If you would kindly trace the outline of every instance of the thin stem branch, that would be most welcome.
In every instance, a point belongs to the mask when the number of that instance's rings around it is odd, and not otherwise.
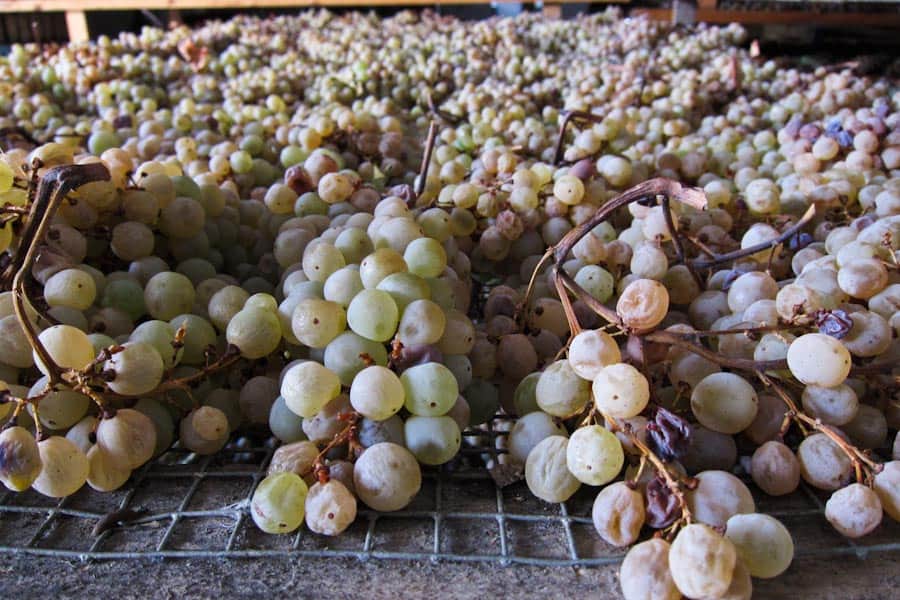
[[[423,158],[420,167],[419,174],[414,191],[417,199],[425,191],[427,177],[430,165],[433,150],[436,142],[437,128],[436,122],[432,120],[429,125],[428,133],[424,150]]]

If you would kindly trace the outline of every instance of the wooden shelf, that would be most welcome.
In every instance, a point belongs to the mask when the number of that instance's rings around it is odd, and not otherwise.
[[[487,4],[489,0],[446,0],[442,1],[428,0],[0,0],[0,13],[21,12],[50,12],[132,10],[144,10],[231,9],[292,8],[355,6],[413,6],[479,4]],[[511,2],[519,0],[496,0],[500,2]]]
[[[800,10],[730,10],[701,6],[696,9],[696,21],[717,24],[724,24],[735,22],[746,24],[762,24],[826,25],[839,26],[874,26],[900,28],[900,12],[820,12]],[[634,16],[644,15],[653,20],[668,21],[672,20],[672,11],[668,9],[633,9],[630,14]]]

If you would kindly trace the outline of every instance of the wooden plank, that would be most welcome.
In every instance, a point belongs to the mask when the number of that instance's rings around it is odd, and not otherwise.
[[[392,6],[406,5],[425,6],[461,4],[485,4],[486,0],[286,0],[0,0],[0,13],[84,11],[162,9],[174,10],[185,9],[234,9],[295,8],[337,6]],[[496,0],[500,2],[514,2],[520,0]]]
[[[66,25],[68,33],[69,41],[74,43],[87,42],[90,38],[86,16],[85,12],[80,10],[68,10],[65,14]]]
[[[831,12],[817,13],[812,11],[794,10],[788,11],[732,10],[709,9],[697,8],[696,21],[718,24],[725,24],[733,22],[749,24],[785,24],[808,25],[857,26],[875,26],[900,28],[900,13],[892,12]],[[663,21],[671,21],[672,11],[668,9],[635,9],[630,12],[630,16],[646,16],[652,20]]]

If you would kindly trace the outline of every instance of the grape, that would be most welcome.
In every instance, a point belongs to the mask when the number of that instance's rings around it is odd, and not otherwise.
[[[404,424],[404,434],[407,446],[420,463],[428,465],[439,465],[449,461],[459,452],[461,441],[461,434],[460,429],[456,422],[449,416],[414,416],[408,418]]]
[[[602,368],[593,379],[592,390],[595,405],[600,412],[606,415],[617,418],[631,418],[641,413],[648,404],[650,396],[649,383],[642,373],[632,366],[625,363],[616,363]]]
[[[701,523],[693,523],[683,528],[677,535],[671,546],[668,557],[671,575],[679,591],[686,596],[698,598],[703,597],[717,598],[723,596],[729,588],[737,559],[736,549],[732,542],[708,526]]]
[[[472,321],[463,313],[457,310],[452,309],[450,310],[445,310],[446,322],[443,335],[438,344],[439,350],[445,354],[468,354],[473,348],[475,341],[475,330]]]
[[[397,305],[388,293],[380,290],[366,289],[357,294],[351,302],[347,310],[347,323],[354,332],[361,336],[374,341],[383,342],[392,338],[397,328],[399,313]]]
[[[360,276],[363,284],[366,289],[373,289],[384,279],[392,273],[407,272],[407,266],[403,255],[390,248],[379,248],[364,258],[360,264]]]
[[[275,351],[281,340],[282,334],[280,321],[274,312],[259,308],[249,307],[241,310],[233,316],[226,328],[226,338],[228,343],[238,347],[243,357],[251,359],[261,358]]]
[[[58,390],[50,392],[39,401],[39,417],[42,424],[53,429],[63,430],[73,425],[85,416],[90,406],[90,401],[89,397],[74,391],[63,388]],[[28,392],[28,396],[36,396],[44,392],[47,387],[48,377],[40,377]],[[30,404],[28,409],[33,417],[34,409]]]
[[[754,513],[731,516],[727,522],[725,535],[734,545],[741,563],[746,566],[752,577],[772,578],[781,574],[790,566],[794,552],[794,546],[790,533],[784,525],[772,516]]]
[[[625,326],[638,332],[648,331],[660,324],[668,311],[669,303],[669,296],[665,287],[660,283],[651,279],[636,279],[627,286],[619,297],[616,306],[616,312],[622,320]]]
[[[797,449],[797,457],[799,461],[801,475],[806,482],[815,487],[825,490],[837,490],[850,481],[853,469],[852,464],[841,448],[826,435],[822,433],[816,433],[804,439]]]
[[[801,397],[803,408],[811,417],[818,419],[825,423],[833,425],[844,425],[848,423],[855,417],[860,405],[855,392],[847,384],[840,384],[834,387],[824,387],[813,385],[809,385],[804,388]]]
[[[457,381],[460,390],[464,390],[471,384],[473,376],[472,371],[472,365],[470,359],[464,355],[448,355],[443,357],[443,362],[446,367],[450,369]]]
[[[164,363],[159,353],[154,346],[145,342],[128,342],[121,346],[121,350],[113,354],[103,365],[104,372],[107,376],[108,386],[116,393],[135,396],[145,394],[155,389],[161,382],[165,369]]]
[[[653,538],[633,546],[626,554],[620,568],[619,575],[621,589],[625,600],[678,600],[682,597],[672,577],[669,562],[670,544],[661,538]]]
[[[467,400],[464,396],[460,395],[454,404],[448,412],[446,416],[452,418],[461,432],[465,430],[470,426],[471,420],[471,410]]]
[[[273,534],[282,533],[289,533],[295,530],[302,524],[305,514],[305,503],[309,489],[305,483],[296,473],[282,472],[269,475],[260,482],[253,494],[251,499],[250,510],[254,522],[262,531]]]
[[[535,389],[535,395],[538,406],[550,415],[562,418],[567,418],[579,413],[587,404],[590,399],[591,391],[591,383],[579,377],[572,368],[568,360],[563,359],[553,362],[542,372]]]
[[[400,377],[405,396],[404,405],[410,413],[420,416],[439,416],[447,413],[456,401],[459,392],[456,380],[451,371],[443,365],[435,362],[430,362],[411,367],[403,372]]]
[[[308,439],[315,441],[329,441],[346,428],[346,423],[341,419],[341,415],[349,415],[352,409],[347,394],[341,394],[329,402],[319,411],[312,418],[304,418],[302,428]]]
[[[546,413],[536,410],[520,417],[515,423],[509,433],[507,441],[509,456],[513,461],[524,464],[530,451],[542,440],[553,435],[568,437],[567,431],[561,424],[557,423]]]
[[[498,387],[493,384],[481,379],[473,379],[472,383],[463,391],[463,395],[469,406],[470,410],[470,425],[480,425],[492,419],[496,414],[500,404]]]
[[[132,470],[117,460],[99,445],[94,445],[86,453],[89,465],[87,480],[88,485],[95,490],[105,492],[116,490],[126,483],[131,474]]]
[[[896,521],[900,521],[900,461],[894,460],[883,464],[883,470],[875,476],[873,488],[879,499],[885,513]]]
[[[319,410],[339,394],[341,385],[339,378],[335,373],[319,364],[311,361],[296,364],[283,373],[280,391],[289,409],[298,415],[307,418],[314,416]]]
[[[40,473],[31,485],[33,489],[46,496],[56,498],[61,498],[73,494],[81,488],[87,480],[89,472],[89,462],[86,455],[72,442],[64,437],[52,436],[37,443],[42,467]]]
[[[446,325],[446,318],[441,307],[429,300],[422,299],[410,302],[403,310],[396,336],[404,345],[436,344],[442,336]]]
[[[362,445],[367,448],[383,442],[390,442],[402,446],[406,445],[403,420],[399,416],[395,415],[387,419],[380,421],[364,418],[361,420],[359,428],[359,440]]]
[[[800,477],[800,463],[790,448],[778,441],[768,441],[759,447],[753,454],[751,461],[750,473],[754,481],[763,491],[772,496],[779,496],[791,493],[798,488]]]
[[[737,449],[734,438],[729,435],[710,430],[700,425],[691,424],[688,439],[688,450],[681,459],[682,464],[691,473],[707,470],[730,470],[734,465],[737,459]]]
[[[636,541],[645,520],[644,500],[640,492],[636,491],[623,482],[616,482],[602,489],[594,501],[592,511],[592,518],[595,529],[606,542],[614,546],[622,547],[631,545]]]
[[[132,407],[136,411],[142,413],[150,419],[153,424],[156,434],[156,440],[154,456],[159,456],[172,445],[174,438],[175,426],[171,412],[157,400],[146,398],[142,398]],[[90,422],[93,428],[93,423],[98,421],[95,420]],[[84,452],[88,448],[82,448]]]
[[[424,278],[438,277],[447,265],[447,253],[438,241],[429,237],[424,237],[410,241],[403,254],[403,258],[407,265],[409,272]]]
[[[188,449],[198,454],[213,454],[223,448],[229,437],[230,429],[227,417],[221,410],[211,406],[202,406],[187,414],[180,422],[180,442]]]
[[[182,348],[176,349],[174,344],[176,329],[169,322],[155,320],[151,320],[138,325],[129,337],[129,341],[148,343],[156,349],[162,359],[166,369],[170,369],[180,362],[183,352]]]
[[[60,367],[64,369],[84,369],[95,357],[92,343],[86,334],[80,330],[68,325],[55,325],[46,329],[39,334],[38,339],[46,349],[51,359]],[[34,360],[39,370],[45,375],[49,375],[49,371],[35,351],[33,354]]]
[[[271,408],[268,422],[269,428],[274,436],[279,439],[282,443],[288,444],[306,439],[305,433],[302,430],[302,426],[303,418],[296,414],[288,408],[283,397],[278,396]]]
[[[42,471],[42,461],[38,444],[32,434],[22,427],[14,426],[0,432],[0,481],[10,490],[20,492],[29,488]]]
[[[351,266],[337,270],[324,282],[323,293],[324,299],[338,304],[346,309],[349,305],[355,295],[364,289],[358,269]]]
[[[338,375],[341,384],[349,387],[357,373],[368,366],[366,361],[361,357],[364,355],[375,364],[383,366],[387,365],[388,359],[384,345],[364,338],[351,331],[346,331],[335,338],[325,349],[323,360],[324,366]]]
[[[224,287],[213,294],[209,301],[207,309],[210,319],[217,329],[224,331],[233,317],[241,310],[248,299],[249,295],[246,291],[239,287],[229,285]]]
[[[375,365],[365,368],[354,377],[350,390],[350,401],[354,409],[364,416],[377,421],[386,419],[396,413],[403,407],[405,399],[404,387],[399,378],[391,371],[384,367]]]
[[[180,351],[180,358],[178,362],[188,365],[200,365],[205,363],[205,351],[211,346],[215,346],[216,336],[215,330],[206,319],[190,314],[183,314],[173,318],[168,322],[176,332],[182,325],[186,331],[182,341],[183,345]]]
[[[882,505],[878,494],[871,488],[859,483],[853,483],[834,492],[826,502],[825,511],[826,518],[838,532],[847,537],[854,538],[865,536],[876,528],[882,520]]]
[[[151,419],[141,412],[133,409],[119,409],[112,418],[101,419],[96,431],[97,443],[105,452],[110,460],[114,461],[124,469],[133,470],[149,461],[156,451],[156,430]]]
[[[96,286],[93,278],[87,272],[77,269],[65,269],[53,275],[47,280],[44,286],[44,297],[48,305],[52,307],[63,306],[81,310],[85,310],[93,304],[97,294]]]
[[[728,434],[738,433],[752,424],[757,412],[757,396],[753,388],[743,377],[730,373],[713,373],[702,379],[693,390],[691,396],[691,409],[700,423],[712,430]]]
[[[540,410],[536,398],[536,386],[542,373],[531,373],[521,380],[517,386],[514,395],[514,402],[516,413],[521,417],[533,412]]]
[[[345,330],[347,321],[345,311],[339,304],[315,298],[308,298],[300,302],[294,310],[291,321],[291,327],[295,336],[301,343],[314,348],[324,348],[338,335]]]
[[[888,425],[883,412],[872,406],[863,404],[858,407],[857,413],[851,421],[843,425],[842,429],[858,447],[865,449],[872,449],[879,448],[885,445],[887,441]]]
[[[580,481],[574,477],[567,467],[567,446],[570,439],[559,435],[553,435],[542,440],[529,452],[525,465],[525,477],[529,490],[537,497],[547,502],[563,502],[573,495],[580,486]]]
[[[99,421],[97,417],[89,415],[80,420],[67,431],[65,437],[74,443],[80,450],[86,454],[89,449],[94,445],[94,434]]]
[[[717,527],[724,527],[729,518],[737,514],[751,513],[755,511],[755,505],[750,491],[742,481],[730,473],[723,471],[705,471],[696,475],[697,483],[695,488],[687,491],[686,498],[688,506],[693,516],[698,522]]]
[[[167,321],[181,314],[190,313],[194,303],[195,293],[193,285],[186,276],[174,272],[164,272],[154,275],[147,283],[144,290],[144,300],[148,312],[153,318]]]
[[[426,280],[416,275],[405,272],[399,272],[388,275],[378,283],[376,289],[388,293],[397,305],[398,311],[403,312],[408,304],[417,300],[426,299],[432,299],[432,292],[429,282],[434,280]]]
[[[624,451],[616,436],[606,429],[597,425],[578,428],[569,440],[566,451],[566,462],[568,469],[580,482],[590,485],[602,485],[610,481],[620,472],[624,462]]]
[[[29,368],[34,365],[35,360],[31,346],[16,316],[10,315],[0,319],[0,337],[4,342],[0,347],[0,362],[7,365],[18,368]]]
[[[833,387],[842,383],[848,376],[851,365],[850,354],[840,341],[827,335],[816,333],[801,335],[793,341],[788,349],[787,358],[788,367],[793,375],[804,384],[826,387]]]
[[[768,394],[758,395],[757,402],[758,410],[753,422],[744,430],[744,434],[755,444],[762,444],[767,441],[774,439],[780,432],[781,427],[788,409],[784,401],[774,395]]]
[[[573,338],[569,347],[568,358],[571,368],[582,378],[593,381],[604,368],[620,362],[621,358],[621,353],[614,339],[603,330],[586,330],[581,332]]]
[[[314,464],[319,455],[319,450],[315,443],[304,440],[280,446],[274,453],[267,470],[268,475],[283,472],[290,472],[301,476],[310,486],[315,479],[313,471]]]
[[[305,520],[308,528],[315,533],[332,536],[340,534],[355,520],[357,512],[357,504],[356,499],[343,483],[334,478],[325,483],[316,483],[310,488],[305,500]]]
[[[239,393],[235,390],[219,388],[211,391],[202,401],[202,406],[209,406],[220,410],[226,417],[228,424],[229,432],[234,432],[243,424],[243,416],[239,404]]]
[[[357,496],[372,509],[383,512],[390,512],[402,509],[410,503],[421,487],[421,470],[414,456],[406,448],[390,442],[384,442],[369,446],[356,462],[354,468],[354,486]]]

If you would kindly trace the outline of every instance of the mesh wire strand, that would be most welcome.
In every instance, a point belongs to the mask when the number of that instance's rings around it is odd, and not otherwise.
[[[349,557],[361,559],[402,559],[552,566],[596,566],[620,562],[625,550],[606,545],[594,531],[589,511],[597,488],[584,487],[566,503],[551,505],[534,499],[522,482],[499,488],[484,467],[461,467],[454,470],[428,470],[424,474],[422,491],[407,509],[391,513],[378,513],[361,507],[356,521],[341,537],[318,536],[302,526],[295,534],[275,536],[260,532],[249,517],[249,501],[273,454],[272,448],[227,450],[213,457],[194,457],[176,449],[138,471],[121,491],[100,494],[86,487],[74,495],[55,502],[32,491],[0,495],[0,554],[20,553],[83,560],[166,558]],[[784,521],[793,534],[798,556],[830,556],[853,555],[863,559],[870,553],[900,551],[900,526],[887,517],[877,531],[862,540],[851,541],[835,533],[825,520],[822,495],[806,486],[783,499],[757,497],[757,508]],[[482,442],[465,450],[465,454],[497,457],[494,441],[500,433],[489,425],[486,431],[467,432]],[[91,531],[97,522],[111,512],[127,510],[143,511],[127,524],[93,535]]]

